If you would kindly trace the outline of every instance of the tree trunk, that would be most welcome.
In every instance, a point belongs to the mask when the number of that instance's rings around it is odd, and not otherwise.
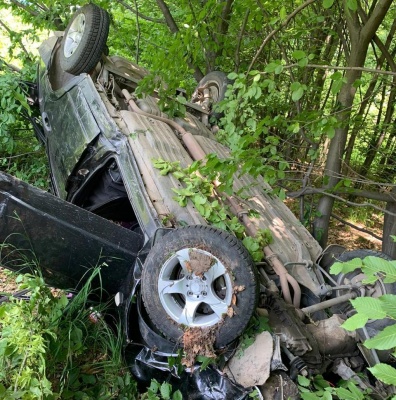
[[[179,29],[166,3],[162,0],[156,0],[157,4],[161,11],[164,17],[169,29],[172,33],[178,33]],[[198,83],[204,76],[202,72],[199,67],[195,66],[192,60],[188,60],[188,65],[190,69],[194,70],[194,77]]]
[[[350,112],[355,96],[356,90],[354,83],[361,75],[361,71],[351,69],[346,71],[345,76],[346,81],[339,92],[336,105],[338,113],[336,113],[339,126],[336,130],[335,135],[330,144],[329,151],[326,162],[325,171],[325,189],[330,190],[336,186],[340,179],[342,159],[346,144],[350,120]],[[344,7],[350,39],[350,53],[348,61],[348,67],[363,67],[365,62],[368,47],[378,28],[392,3],[392,0],[379,0],[365,24],[363,24],[359,21],[357,13],[350,10],[348,6],[348,1],[344,0]],[[324,196],[319,200],[317,212],[321,215],[314,220],[314,236],[324,248],[327,243],[328,235],[328,228],[334,202],[334,198],[328,196]]]
[[[393,85],[388,99],[388,103],[387,108],[382,127],[380,134],[376,137],[372,137],[371,142],[370,140],[368,151],[360,172],[361,175],[365,176],[369,170],[384,140],[387,133],[392,120],[392,118],[394,111],[394,104],[396,96],[396,80],[394,77],[393,81]],[[385,99],[385,96],[382,97]]]
[[[390,214],[385,214],[384,219],[383,238],[382,247],[382,251],[386,254],[390,256],[391,258],[396,260],[396,242],[389,235],[396,235],[396,216],[388,215]],[[396,214],[396,187],[393,187],[392,194],[394,195],[395,201],[393,202],[388,202],[387,205],[386,210],[395,214]]]

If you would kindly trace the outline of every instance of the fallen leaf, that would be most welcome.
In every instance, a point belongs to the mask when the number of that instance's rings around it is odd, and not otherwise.
[[[227,313],[228,317],[232,318],[234,314],[234,309],[231,307],[229,307],[227,311]]]

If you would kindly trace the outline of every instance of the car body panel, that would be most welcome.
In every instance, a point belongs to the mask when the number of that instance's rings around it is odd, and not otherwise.
[[[23,264],[23,260],[36,260],[40,270],[49,285],[65,289],[77,289],[89,276],[89,270],[96,266],[101,266],[101,279],[97,286],[109,294],[116,294],[124,284],[127,276],[134,266],[139,252],[142,248],[144,240],[142,235],[117,225],[83,209],[6,174],[0,172],[0,242],[6,244],[1,247],[2,266],[22,272],[33,272]]]
[[[74,86],[59,95],[53,92],[47,79],[41,80],[41,91],[46,95],[40,96],[40,100],[45,110],[47,145],[47,150],[54,180],[57,193],[61,198],[66,199],[67,195],[65,188],[67,180],[88,144],[101,132],[96,122],[86,99],[83,93],[90,90],[86,86],[93,83],[87,76],[80,81],[78,86]]]

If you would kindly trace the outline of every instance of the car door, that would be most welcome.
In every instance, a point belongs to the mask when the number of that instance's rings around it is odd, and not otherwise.
[[[107,294],[115,294],[126,284],[128,275],[133,269],[139,252],[143,245],[143,235],[134,231],[129,230],[34,187],[7,174],[0,172],[0,243],[5,243],[0,246],[0,265],[15,271],[29,272],[32,267],[39,269],[48,284],[63,289],[78,289],[90,276],[89,270],[101,264],[100,282],[96,282]]]

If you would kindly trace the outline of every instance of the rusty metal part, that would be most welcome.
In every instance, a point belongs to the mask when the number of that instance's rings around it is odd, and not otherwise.
[[[308,307],[302,308],[301,311],[307,315],[317,311],[323,310],[330,307],[335,305],[340,304],[354,298],[358,297],[358,294],[355,292],[351,292],[344,295],[331,299],[322,302]]]
[[[285,300],[288,304],[292,304],[299,309],[301,298],[301,290],[297,282],[288,272],[279,258],[276,253],[275,254],[269,246],[264,246],[264,253],[266,258],[278,276],[279,276],[282,290]],[[244,211],[244,210],[238,203],[233,196],[229,196],[224,194],[227,201],[230,206],[232,212],[239,217],[239,218],[244,225],[249,236],[255,237],[257,234],[257,229],[252,222],[249,217]],[[288,282],[292,285],[294,292],[294,297],[292,301]]]
[[[279,370],[281,370],[288,371],[287,367],[283,364],[281,353],[281,349],[280,338],[277,334],[273,336],[274,342],[274,349],[271,361],[271,367],[270,365],[271,371]]]
[[[269,322],[274,334],[278,335],[282,345],[286,346],[294,356],[300,356],[307,363],[310,370],[318,371],[323,363],[323,359],[320,353],[318,345],[315,338],[307,328],[306,324],[301,321],[296,308],[288,304],[281,298],[275,294],[268,293],[264,306],[269,311]]]
[[[358,340],[356,331],[348,331],[341,327],[345,320],[338,314],[334,314],[332,317],[313,323],[307,325],[307,327],[316,340],[320,353],[327,359],[344,358],[358,355],[358,349],[356,344]]]

